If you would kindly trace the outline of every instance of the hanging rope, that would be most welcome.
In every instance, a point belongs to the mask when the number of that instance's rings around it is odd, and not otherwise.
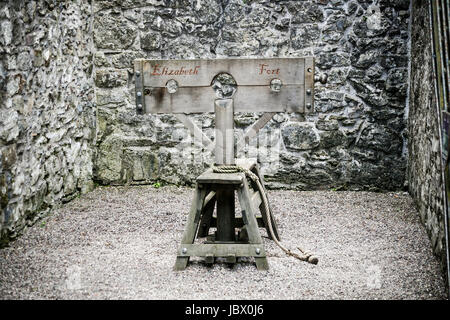
[[[292,256],[302,261],[306,261],[313,264],[318,264],[318,259],[312,252],[304,250],[298,246],[298,250],[302,253],[300,255],[286,248],[279,242],[274,234],[272,223],[270,215],[270,210],[267,197],[262,184],[258,176],[249,170],[240,166],[234,165],[225,165],[217,166],[213,165],[212,168],[213,172],[218,173],[233,173],[242,172],[248,177],[256,184],[262,200],[265,209],[266,221],[267,221],[271,237],[277,245],[279,247],[288,255]]]

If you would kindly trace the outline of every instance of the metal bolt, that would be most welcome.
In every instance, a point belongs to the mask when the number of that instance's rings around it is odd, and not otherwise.
[[[308,95],[311,95],[312,92],[311,89],[307,89],[306,92]]]
[[[141,97],[142,96],[142,92],[138,91],[140,92],[137,92],[137,97]]]
[[[256,248],[255,251],[257,255],[259,255],[261,251],[260,252],[260,248]]]
[[[187,253],[187,248],[182,248],[182,253],[185,254]]]
[[[140,72],[138,71],[136,71],[136,76],[139,77],[140,76]]]
[[[306,106],[307,109],[311,109],[312,106],[311,103],[307,103]]]
[[[138,104],[137,108],[139,109],[137,110],[142,110],[142,106],[143,108],[142,104]]]

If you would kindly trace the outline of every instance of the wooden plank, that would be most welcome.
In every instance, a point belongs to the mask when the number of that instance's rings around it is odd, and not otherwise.
[[[205,198],[206,194],[205,188],[201,189],[197,187],[195,191],[193,203],[192,203],[187,222],[181,243],[182,244],[186,244],[193,243],[197,230],[199,220],[203,206],[203,202]]]
[[[230,165],[234,164],[234,120],[233,99],[221,99],[219,100],[215,100],[215,121],[216,119],[215,128],[215,164],[222,165]]]
[[[305,58],[279,58],[257,59],[221,59],[207,60],[203,59],[181,60],[152,60],[140,59],[143,65],[144,79],[144,85],[152,87],[165,87],[168,80],[173,79],[178,82],[179,87],[206,86],[210,86],[214,76],[220,73],[228,73],[233,76],[238,86],[259,85],[267,85],[272,79],[277,78],[281,80],[283,85],[298,84],[304,84],[304,74]]]
[[[262,239],[259,232],[256,218],[254,209],[250,200],[249,189],[246,179],[242,188],[238,189],[239,201],[243,210],[242,215],[247,214],[248,225],[246,225],[249,241],[251,243],[258,243],[262,244]],[[256,266],[258,270],[263,271],[270,269],[268,263],[266,256],[261,252],[258,254],[256,254],[255,259]]]
[[[180,271],[184,270],[187,266],[189,262],[189,257],[183,257],[177,256],[174,268],[175,271]]]
[[[246,131],[242,137],[237,143],[236,147],[236,151],[238,151],[244,147],[245,145],[249,143],[249,140],[256,136],[260,130],[262,128],[271,120],[276,113],[277,112],[266,112]]]
[[[235,220],[235,227],[238,228],[242,228],[245,224],[242,217],[236,217]],[[257,216],[256,218],[257,222],[259,228],[265,228],[265,225],[263,221],[261,216]],[[214,227],[215,225],[213,220],[210,227]]]
[[[212,226],[211,224],[213,220],[213,214],[216,202],[216,193],[214,192],[210,192],[210,194],[206,197],[201,220],[200,222],[199,229],[197,237],[200,238],[208,236],[209,230]],[[208,200],[208,197],[212,194],[214,195]]]
[[[242,217],[235,217],[235,227],[238,228],[242,228],[245,224]],[[257,216],[256,219],[257,219],[257,223],[259,228],[265,228],[265,225],[262,219],[262,216]],[[212,217],[211,221],[210,222],[210,226],[211,228],[215,228],[217,226],[215,217]]]
[[[216,222],[217,226],[216,237],[216,241],[236,241],[235,230],[235,193],[234,189],[226,188],[221,188],[216,191],[217,203],[217,215]]]
[[[255,243],[259,244],[262,243],[262,239],[260,235],[257,222],[254,208],[251,202],[249,189],[248,184],[246,179],[244,179],[242,188],[239,188],[237,192],[242,211],[242,216],[245,216],[244,221],[247,220],[248,224],[247,225],[247,230],[249,238],[249,243]]]
[[[265,250],[263,245],[259,244],[242,244],[229,243],[225,244],[187,244],[182,247],[178,249],[177,255],[181,257],[187,257],[191,256],[202,257],[210,256],[217,257],[227,257],[233,255],[236,257],[263,257],[266,255]],[[187,249],[184,253],[183,248]],[[256,253],[259,248],[259,254]]]
[[[269,270],[269,265],[266,257],[255,257],[255,261],[257,269],[260,271],[265,271]]]
[[[268,86],[238,87],[234,96],[234,100],[235,112],[293,112],[304,113],[304,84],[298,85],[283,85],[281,91],[277,92],[272,91]]]
[[[180,248],[181,248],[186,244],[190,244],[194,242],[195,237],[198,227],[198,221],[203,207],[203,203],[206,195],[207,190],[198,188],[197,184],[194,194],[193,202],[192,202],[185,229],[183,235]],[[180,271],[186,268],[189,261],[189,257],[183,257],[178,255],[175,262],[174,271]]]
[[[259,191],[255,190],[251,190],[250,193],[251,201],[254,207],[255,208],[259,208],[262,203],[261,195],[260,195]]]
[[[226,262],[229,263],[236,263],[236,258],[235,254],[232,253],[230,254],[226,257]]]
[[[171,94],[164,88],[147,87],[145,90],[146,94],[145,96],[146,112],[149,113],[184,113],[188,114],[195,113],[199,113],[214,112],[214,101],[216,97],[213,89],[209,87],[188,87],[180,88],[175,93]]]
[[[197,183],[204,184],[225,184],[240,185],[244,179],[244,174],[242,173],[216,173],[212,172],[212,169],[209,169],[206,171],[198,177],[197,178]]]
[[[213,264],[214,262],[214,255],[210,253],[207,253],[205,256],[205,263],[208,264]]]
[[[304,112],[305,90],[305,85],[299,85],[283,86],[280,92],[273,92],[268,86],[244,86],[238,87],[233,97],[234,103],[234,112]],[[184,113],[189,114],[214,112],[214,102],[217,98],[214,91],[211,87],[186,87],[179,88],[177,92],[171,94],[164,88],[145,88],[145,113]]]
[[[211,190],[207,195],[205,198],[205,200],[203,204],[204,208],[211,202],[209,201],[214,201],[216,192]]]
[[[182,113],[177,113],[176,116],[180,122],[189,129],[195,141],[195,140],[199,141],[202,145],[208,149],[211,148],[211,151],[214,145],[212,141],[203,132],[187,115]]]

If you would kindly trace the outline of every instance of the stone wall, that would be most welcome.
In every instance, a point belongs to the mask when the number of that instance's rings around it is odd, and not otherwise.
[[[439,141],[439,125],[434,80],[434,75],[432,55],[432,44],[430,26],[429,1],[412,1],[411,54],[410,95],[408,126],[408,165],[407,176],[409,183],[409,191],[416,203],[422,221],[425,225],[431,241],[434,253],[441,258],[441,264],[444,271],[446,264],[443,192],[443,181],[441,173],[441,153]]]
[[[92,162],[95,131],[95,114],[93,106],[92,48],[91,31],[91,5],[86,1],[54,1],[50,0],[30,1],[0,1],[0,219],[1,243],[17,235],[27,224],[31,223],[49,208],[60,202],[71,198],[80,192],[85,192],[93,188],[92,175]]]
[[[97,112],[97,154],[94,166],[95,179],[105,184],[144,183],[159,181],[188,185],[211,162],[211,155],[193,142],[184,126],[173,116],[135,115],[133,62],[134,58],[159,58],[288,57],[315,56],[317,71],[327,73],[329,77],[327,86],[317,84],[315,113],[309,115],[277,114],[255,141],[251,141],[245,152],[238,152],[238,156],[257,157],[270,187],[304,189],[348,188],[353,189],[397,190],[404,187],[406,164],[406,107],[408,67],[409,19],[409,0],[363,0],[268,1],[234,0],[126,0],[104,1],[96,0],[94,4],[93,38],[96,51],[94,59]],[[207,136],[214,139],[214,115],[190,116]],[[237,137],[257,119],[260,114],[240,114],[236,118]]]
[[[135,110],[133,62],[135,58],[194,58],[315,56],[317,72],[329,74],[328,85],[317,84],[315,113],[307,115],[278,113],[238,157],[254,157],[258,159],[269,186],[273,188],[314,189],[335,188],[389,190],[403,188],[405,181],[407,79],[408,75],[409,1],[363,0],[256,1],[230,0],[66,0],[4,1],[0,2],[0,171],[1,239],[13,237],[50,207],[91,189],[95,180],[103,184],[150,183],[157,181],[188,185],[212,162],[212,156],[192,140],[186,128],[172,115],[137,115]],[[190,116],[209,138],[214,139],[214,115]],[[238,114],[235,120],[238,138],[261,114]]]

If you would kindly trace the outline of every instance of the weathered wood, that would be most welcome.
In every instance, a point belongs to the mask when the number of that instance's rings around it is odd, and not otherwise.
[[[197,185],[194,193],[194,197],[188,217],[187,222],[181,243],[181,247],[185,244],[192,244],[194,241],[196,233],[198,228],[198,224],[206,194],[207,194],[207,190],[203,188],[201,190]],[[183,270],[186,268],[190,258],[182,257],[178,255],[175,263],[174,270],[179,271]]]
[[[216,192],[212,190],[210,191],[209,192],[205,198],[203,205],[205,207],[207,206],[209,202],[214,200],[215,198],[215,196]],[[208,189],[210,189],[209,187]]]
[[[214,262],[214,256],[213,254],[209,252],[210,253],[206,253],[205,258],[205,263],[208,264],[213,264]]]
[[[235,191],[232,189],[226,188],[216,190],[217,204],[217,216],[216,221],[217,225],[216,238],[217,241],[235,241],[235,210]]]
[[[189,262],[189,257],[183,257],[177,256],[174,268],[175,271],[180,271],[185,270]]]
[[[197,183],[204,184],[225,184],[240,185],[242,182],[244,178],[244,174],[242,173],[216,173],[212,172],[212,169],[209,169],[206,171],[198,177],[197,178]]]
[[[175,114],[178,120],[183,123],[183,125],[187,127],[190,131],[193,137],[194,141],[198,141],[209,151],[210,151],[214,148],[214,144],[203,132],[186,114],[182,113],[177,113],[179,114]]]
[[[242,215],[247,215],[248,224],[246,226],[248,237],[250,243],[255,243],[262,244],[262,240],[259,232],[255,214],[254,213],[255,211],[250,200],[249,186],[245,180],[243,187],[238,191],[239,199],[241,206],[243,209]],[[255,261],[257,269],[262,271],[264,270],[268,270],[269,268],[268,262],[266,256],[261,252],[255,256]]]
[[[226,244],[219,244],[215,243],[213,244],[191,244],[180,247],[177,254],[181,257],[188,257],[192,256],[201,257],[211,256],[216,257],[227,257],[233,255],[236,257],[265,257],[266,253],[263,244],[238,244],[234,243]],[[186,253],[182,252],[183,248],[186,248]]]
[[[213,214],[216,202],[216,193],[214,192],[210,192],[210,194],[206,197],[201,219],[197,236],[198,238],[202,238],[208,236],[209,230],[212,226],[211,227],[211,223],[213,219]],[[208,199],[211,195],[212,197]],[[214,227],[216,227],[215,224]]]
[[[236,258],[235,254],[231,253],[232,254],[228,254],[228,256],[226,258],[226,262],[229,263],[236,263]]]
[[[243,148],[246,144],[248,144],[250,139],[254,138],[259,132],[266,124],[266,123],[270,121],[276,113],[277,112],[266,112],[248,129],[237,143],[236,147],[236,151],[238,151]]]
[[[262,202],[262,200],[259,191],[255,190],[251,190],[250,193],[251,202],[252,202],[254,208],[259,208]]]
[[[235,227],[238,228],[242,228],[245,224],[242,217],[235,217]],[[262,216],[257,216],[256,219],[257,219],[257,223],[259,228],[265,228],[266,226],[263,221],[262,218]],[[215,217],[212,217],[211,221],[210,222],[210,228],[214,228],[217,226]]]
[[[269,270],[269,265],[266,257],[255,257],[255,261],[257,269],[257,270],[261,271],[265,271]]]
[[[290,85],[283,86],[280,92],[273,92],[268,86],[260,86],[248,87],[242,86],[237,88],[235,95],[233,96],[235,112],[295,112],[304,113],[304,99],[305,85]],[[188,114],[203,113],[210,113],[214,112],[214,105],[213,101],[217,98],[214,91],[211,87],[187,87],[179,88],[177,92],[170,94],[166,88],[155,88],[147,87],[144,89],[145,97],[146,113],[184,113]]]
[[[216,118],[215,129],[216,134],[215,143],[216,141],[215,150],[215,163],[219,165],[230,165],[234,164],[234,118],[233,99],[216,99],[214,105],[215,103],[215,112]]]
[[[305,60],[310,58],[284,58],[250,59],[245,58],[243,59],[222,59],[206,60],[202,59],[182,60],[153,60],[141,59],[143,66],[143,70],[145,77],[145,86],[156,87],[165,87],[168,80],[175,79],[178,83],[180,87],[205,86],[210,86],[214,76],[220,73],[227,73],[232,74],[238,86],[260,86],[267,85],[272,79],[277,78],[281,80],[283,85],[300,84],[304,84],[304,78]]]
[[[195,192],[194,198],[188,218],[184,234],[181,243],[184,244],[193,243],[197,229],[199,220],[203,206],[203,202],[205,198],[206,191],[204,188],[200,189],[197,185]]]
[[[243,186],[237,191],[240,205],[242,210],[242,214],[244,222],[247,221],[247,230],[249,238],[249,243],[254,243],[258,244],[262,243],[262,239],[259,232],[254,208],[251,202],[250,195],[249,187],[246,178],[243,182]]]

